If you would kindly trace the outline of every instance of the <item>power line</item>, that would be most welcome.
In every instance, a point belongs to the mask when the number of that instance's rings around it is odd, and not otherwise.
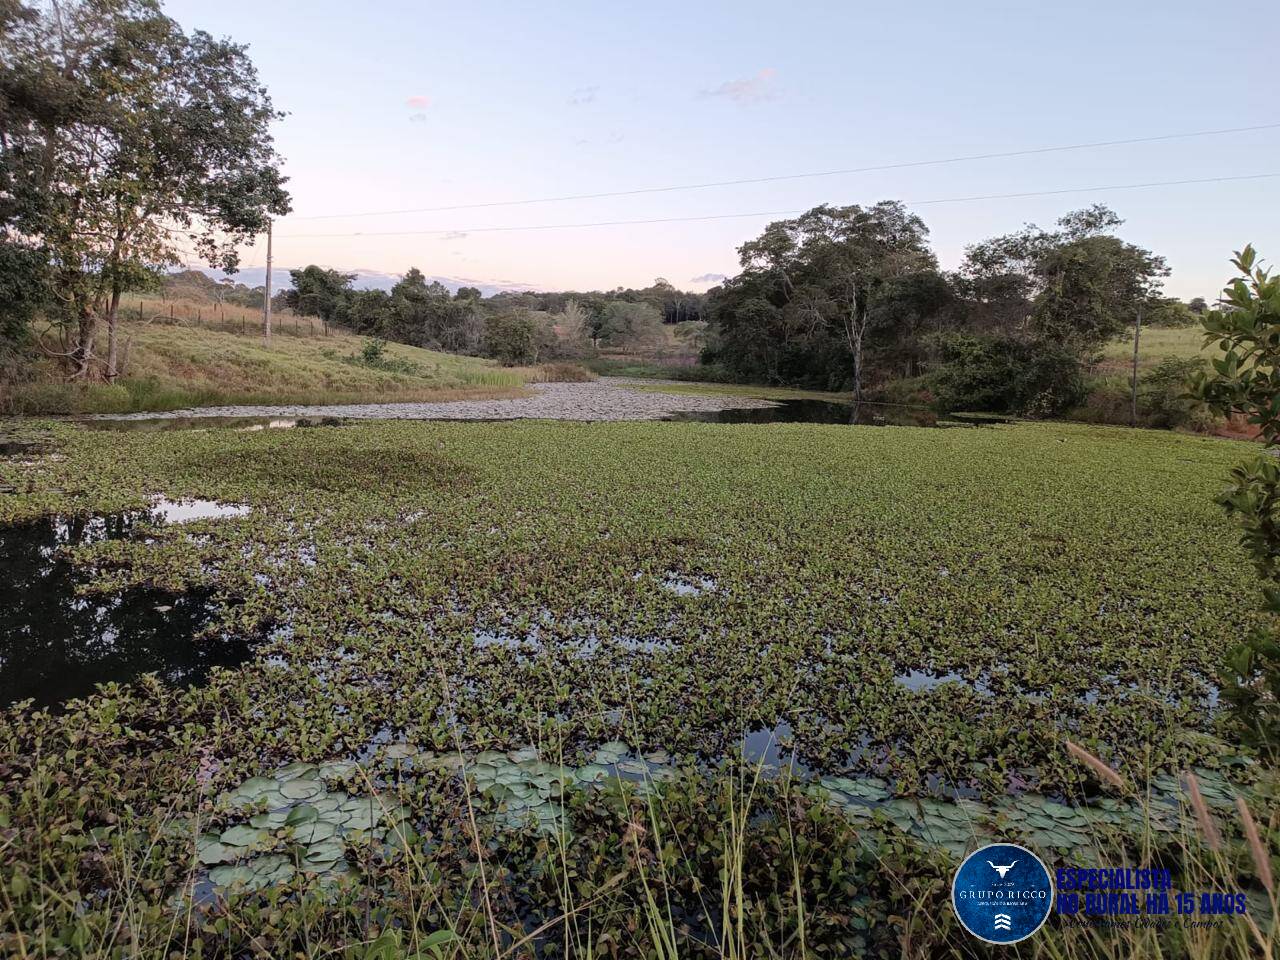
[[[801,209],[631,220],[596,221],[592,222],[442,229],[280,235],[277,239],[411,236],[418,235],[440,235],[458,233],[509,232],[563,229],[710,221],[759,217],[790,216],[805,212]],[[1280,177],[1280,173],[1261,174],[1161,181],[1126,184],[940,198],[902,202],[908,206],[915,206],[1051,196],[1068,194],[1153,188],[1171,186],[1260,180]]]
[[[1134,138],[1096,141],[1012,151],[965,155],[939,159],[909,161],[824,171],[652,187],[615,191],[500,201],[493,201],[392,210],[300,216],[290,218],[296,220],[318,220],[450,211],[610,198],[818,178],[994,159],[1002,159],[1116,146],[1160,142],[1274,129],[1280,128],[1280,123],[1266,124]]]

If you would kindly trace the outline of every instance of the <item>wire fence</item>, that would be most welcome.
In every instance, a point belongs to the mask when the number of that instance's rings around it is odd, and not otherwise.
[[[236,304],[128,295],[121,301],[120,316],[123,321],[178,326],[195,326],[206,329],[260,338],[263,334],[263,316],[261,308],[246,307]],[[287,310],[280,312],[272,310],[272,335],[304,337],[325,337],[337,331],[333,325],[326,326],[322,320],[314,317],[300,317]]]

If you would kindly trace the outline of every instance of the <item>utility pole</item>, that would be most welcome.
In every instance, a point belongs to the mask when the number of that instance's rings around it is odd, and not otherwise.
[[[268,218],[265,286],[264,299],[264,342],[267,347],[271,347],[271,310],[272,288],[272,220]]]
[[[1131,385],[1131,426],[1137,427],[1137,400],[1139,345],[1143,308],[1145,302],[1145,298],[1139,301],[1135,318],[1133,359]]]

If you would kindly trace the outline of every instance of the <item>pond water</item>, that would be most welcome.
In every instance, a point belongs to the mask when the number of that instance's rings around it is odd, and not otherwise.
[[[877,403],[854,404],[810,399],[779,400],[772,407],[677,412],[661,419],[676,422],[701,422],[737,424],[799,423],[850,424],[869,426],[909,426],[942,428],[971,427],[1008,422],[1008,418],[984,414],[954,413],[943,415],[928,407]],[[75,422],[86,428],[100,431],[149,432],[203,429],[227,429],[247,432],[298,427],[339,425],[342,421],[331,417],[320,418],[253,416],[221,417],[174,417],[156,416],[131,419],[80,419]],[[477,417],[476,420],[493,421],[492,417]]]
[[[666,420],[740,424],[790,423],[852,424],[868,426],[971,427],[1002,420],[963,414],[941,415],[929,407],[873,403],[854,404],[810,399],[778,400],[777,406],[766,408],[740,408],[712,411],[694,411],[673,414]]]
[[[123,682],[152,671],[171,686],[199,683],[214,666],[235,666],[249,658],[252,642],[212,630],[218,608],[210,591],[176,593],[142,587],[105,595],[77,595],[86,578],[68,559],[63,548],[130,537],[140,524],[173,523],[237,514],[244,508],[201,501],[156,501],[152,510],[102,516],[52,516],[0,528],[0,706],[31,698],[40,708],[92,693],[96,683]]]

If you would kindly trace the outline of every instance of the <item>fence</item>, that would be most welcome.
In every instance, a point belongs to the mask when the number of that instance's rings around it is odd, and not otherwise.
[[[249,308],[233,304],[173,299],[138,297],[128,297],[121,302],[120,315],[123,320],[182,326],[187,325],[258,338],[263,335],[263,319],[261,309]],[[272,312],[272,335],[307,337],[326,336],[335,329],[331,324],[327,333],[323,321],[313,317],[298,317],[290,311]]]

